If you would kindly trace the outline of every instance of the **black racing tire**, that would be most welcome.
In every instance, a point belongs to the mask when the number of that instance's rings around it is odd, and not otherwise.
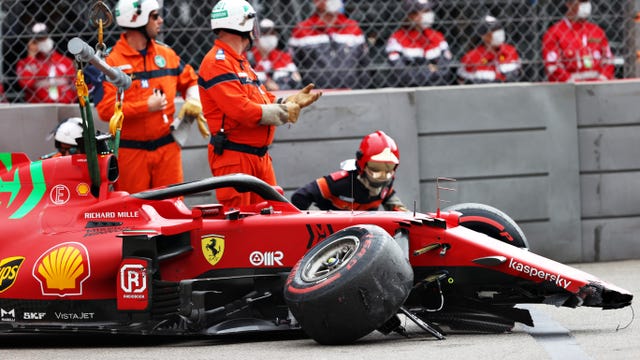
[[[444,211],[456,211],[462,213],[460,217],[460,225],[506,243],[520,248],[529,249],[529,245],[526,237],[524,233],[514,220],[506,214],[498,209],[485,204],[473,203],[462,203],[447,207]]]
[[[294,266],[285,284],[284,297],[292,313],[307,335],[319,343],[334,345],[351,343],[375,330],[396,314],[410,293],[413,282],[413,273],[410,263],[395,240],[383,229],[374,225],[356,225],[336,232],[314,247]]]

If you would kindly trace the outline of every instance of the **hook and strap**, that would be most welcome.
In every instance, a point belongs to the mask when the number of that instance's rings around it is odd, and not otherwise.
[[[106,4],[101,1],[97,1],[91,9],[90,16],[90,20],[98,30],[98,40],[96,46],[96,50],[100,55],[106,50],[106,46],[103,41],[104,33],[103,29],[113,24],[113,17],[111,12]]]
[[[88,135],[83,136],[85,153],[88,159],[92,161],[88,161],[89,173],[92,183],[91,190],[93,195],[97,197],[98,196],[101,183],[100,173],[97,161],[97,154],[95,132],[92,110],[90,104],[88,87],[84,79],[83,66],[79,63],[75,82],[81,115],[83,122],[83,133]]]
[[[123,103],[124,93],[123,88],[119,87],[116,95],[116,99],[114,108],[114,112],[109,122],[109,129],[110,133],[114,136],[114,144],[113,142],[114,153],[117,157],[119,145],[121,129],[123,124],[124,117],[123,110]]]

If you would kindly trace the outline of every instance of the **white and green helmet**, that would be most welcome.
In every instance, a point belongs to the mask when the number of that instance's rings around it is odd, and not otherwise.
[[[220,0],[213,8],[211,14],[211,27],[213,30],[222,29],[229,29],[244,33],[253,31],[256,19],[256,13],[253,7],[246,0]]]
[[[118,25],[124,28],[139,28],[147,25],[150,13],[155,10],[161,9],[157,0],[119,0],[115,7],[116,21]]]

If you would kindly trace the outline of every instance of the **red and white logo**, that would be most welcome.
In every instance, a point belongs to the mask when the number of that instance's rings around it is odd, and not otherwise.
[[[58,205],[62,205],[68,202],[70,198],[71,193],[68,187],[64,185],[55,185],[50,191],[50,200],[53,204]]]
[[[121,262],[117,284],[117,304],[118,310],[146,310],[149,304],[148,269],[149,264],[148,260],[136,258],[126,258]]]
[[[253,266],[274,266],[276,265],[283,266],[282,260],[284,256],[283,252],[281,251],[265,252],[255,251],[250,254],[249,258],[250,262]]]

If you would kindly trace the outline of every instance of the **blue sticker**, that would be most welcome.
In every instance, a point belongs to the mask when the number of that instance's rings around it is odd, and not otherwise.
[[[220,49],[216,52],[215,59],[218,60],[225,60],[225,55],[224,50]]]

